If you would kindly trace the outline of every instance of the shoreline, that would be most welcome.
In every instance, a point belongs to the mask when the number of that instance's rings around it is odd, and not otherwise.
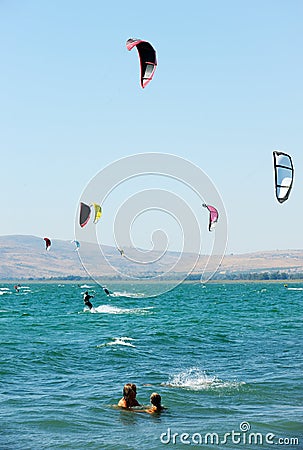
[[[294,279],[258,280],[248,280],[242,279],[240,280],[210,280],[205,282],[201,282],[198,280],[185,280],[180,282],[177,286],[181,284],[199,284],[203,285],[212,284],[270,284],[277,283],[290,285],[291,284],[296,284],[300,283],[303,284],[303,279]],[[59,279],[50,279],[40,280],[42,279],[32,280],[34,279],[29,280],[23,279],[15,281],[8,279],[4,279],[0,280],[0,284],[10,284],[14,285],[19,284],[22,286],[26,284],[78,284],[76,285],[90,284],[101,285],[101,280],[99,284],[99,282],[94,280],[88,279],[79,280]],[[157,281],[151,280],[113,280],[104,278],[102,281],[102,284],[110,283],[115,284],[126,284],[130,283],[143,284],[151,284],[155,283],[160,284],[176,284],[178,280]]]

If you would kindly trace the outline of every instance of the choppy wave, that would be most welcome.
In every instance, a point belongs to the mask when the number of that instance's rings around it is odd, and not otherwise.
[[[0,295],[11,294],[16,291],[17,291],[17,289],[11,289],[7,287],[1,287],[0,290]],[[18,286],[18,290],[22,294],[31,292],[31,290],[29,286]]]
[[[95,309],[90,311],[92,312],[98,313],[115,314],[146,314],[150,312],[153,307],[137,308],[124,308],[108,305],[101,305],[94,308]]]
[[[1,288],[0,293],[0,295],[4,295],[11,294],[11,291],[9,290],[4,289],[6,288]]]
[[[101,344],[97,346],[98,348],[106,346],[119,345],[123,346],[134,347],[135,349],[135,345],[127,341],[134,341],[134,339],[133,338],[125,337],[117,337],[112,339],[114,340],[104,344]]]
[[[114,291],[108,296],[113,297],[119,297],[136,298],[144,298],[145,296],[145,294],[143,293],[133,293],[125,291],[120,291],[122,292],[116,291]]]
[[[162,384],[165,386],[188,389],[189,390],[199,390],[219,388],[237,388],[240,386],[245,384],[245,382],[230,381],[226,381],[222,380],[216,376],[210,376],[204,371],[197,367],[193,367],[180,372],[171,376],[167,382]]]

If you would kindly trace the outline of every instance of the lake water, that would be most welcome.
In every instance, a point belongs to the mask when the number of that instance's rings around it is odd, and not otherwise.
[[[156,298],[129,298],[127,285],[121,286],[115,297],[106,297],[99,285],[55,284],[41,284],[24,285],[17,294],[12,284],[1,284],[0,295],[0,371],[1,395],[0,450],[82,449],[160,449],[169,448],[238,449],[303,449],[302,424],[302,324],[303,284],[291,285],[297,289],[286,289],[282,283],[184,284]],[[123,385],[128,382],[137,383],[137,398],[141,404],[148,405],[150,394],[155,391],[161,393],[163,405],[167,408],[160,416],[120,410],[115,407],[121,397]],[[82,296],[86,289],[95,294],[93,301],[97,313],[85,311]]]

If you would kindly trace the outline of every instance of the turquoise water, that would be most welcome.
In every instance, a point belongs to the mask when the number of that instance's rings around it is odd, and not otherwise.
[[[82,293],[87,289],[76,284],[31,284],[15,293],[12,285],[1,285],[0,306],[0,371],[1,395],[0,450],[81,449],[154,449],[174,448],[242,449],[303,448],[302,425],[302,314],[303,290],[288,290],[281,284],[239,284],[184,285],[157,298],[107,298],[98,285],[90,284],[90,292],[95,291],[93,302],[98,312],[83,311]],[[167,410],[159,416],[119,410],[114,406],[122,396],[122,388],[125,382],[136,382],[139,402],[148,405],[151,392],[158,391]],[[127,286],[121,286],[121,291],[127,291]]]

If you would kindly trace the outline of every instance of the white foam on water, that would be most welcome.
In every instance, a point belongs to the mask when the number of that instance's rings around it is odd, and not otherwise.
[[[206,372],[196,367],[194,367],[185,370],[179,373],[172,375],[169,380],[162,385],[173,387],[182,388],[190,390],[195,390],[231,388],[237,388],[241,385],[245,384],[244,382],[228,381],[222,380],[215,376],[210,376],[206,374]]]
[[[113,338],[113,341],[103,344],[97,346],[98,348],[100,347],[109,346],[118,345],[130,347],[136,348],[134,347],[136,346],[131,343],[126,341],[134,341],[134,339],[133,338],[123,337],[119,337],[117,338]]]
[[[91,309],[85,306],[84,305],[83,312],[86,313],[97,313],[97,312],[93,306]]]
[[[114,306],[108,305],[101,305],[95,308],[94,307],[96,313],[116,314],[145,314],[150,311],[154,307],[136,308],[122,308]]]
[[[113,297],[119,297],[136,298],[144,298],[145,296],[145,294],[143,293],[133,293],[124,291],[120,292],[118,291],[114,291],[108,296]]]

